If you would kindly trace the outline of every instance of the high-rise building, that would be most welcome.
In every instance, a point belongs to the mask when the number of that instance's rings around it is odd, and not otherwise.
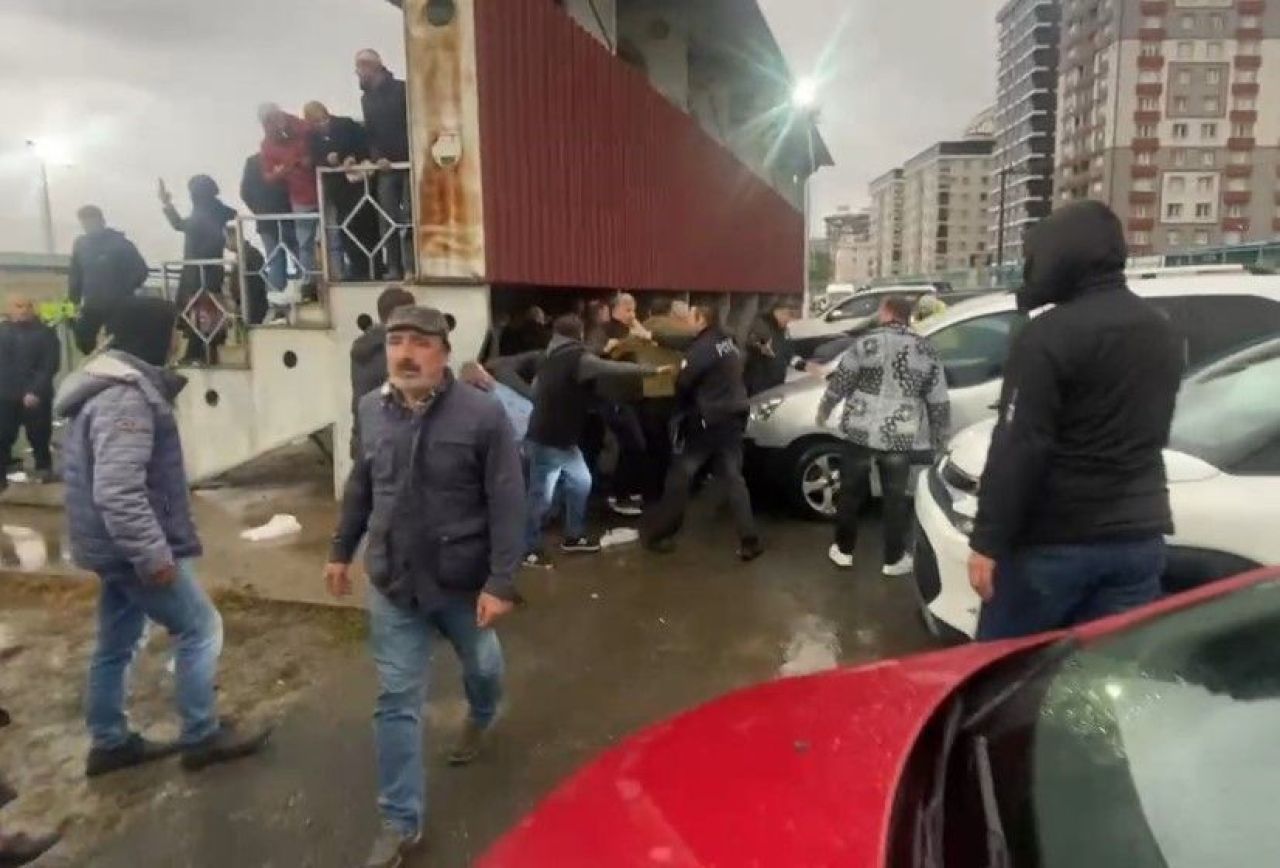
[[[874,248],[871,238],[871,213],[868,208],[854,213],[848,206],[841,206],[836,213],[825,218],[829,246],[834,272],[833,282],[841,284],[862,284],[875,277],[874,268]]]
[[[1209,246],[1270,239],[1280,232],[1277,194],[1280,165],[1280,60],[1280,0],[1063,0],[1057,148],[1057,203],[1092,197],[1109,203],[1122,217],[1133,255],[1158,254]]]
[[[1054,158],[1058,89],[1061,0],[1010,0],[997,15],[999,31],[997,98],[994,122],[995,147],[994,168],[991,178],[988,244],[994,262],[1013,263],[1022,260],[1024,234],[1028,228],[1048,215],[1053,205]]]
[[[939,142],[908,161],[903,168],[903,274],[926,275],[982,267],[987,263],[988,201],[994,142],[990,137],[979,134],[963,140]]]
[[[903,275],[903,214],[904,198],[903,168],[896,168],[871,182],[869,189],[871,204],[871,221],[870,225],[871,241],[874,252],[874,277],[879,278]]]

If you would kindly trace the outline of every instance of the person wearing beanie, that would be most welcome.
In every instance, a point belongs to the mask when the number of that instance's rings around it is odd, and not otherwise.
[[[100,582],[98,638],[90,666],[86,706],[91,745],[85,772],[90,777],[150,762],[181,751],[185,768],[195,770],[256,752],[267,741],[268,729],[237,729],[220,720],[216,708],[215,681],[222,640],[221,618],[197,579],[195,566],[202,549],[192,514],[174,403],[186,380],[165,367],[174,353],[178,306],[164,299],[133,296],[122,301],[106,324],[108,348],[63,383],[54,402],[55,413],[69,421],[64,444],[65,503],[72,557],[77,565],[98,575]],[[130,728],[124,709],[126,675],[148,619],[166,628],[174,639],[176,666],[175,699],[183,724],[176,744],[152,743]]]
[[[225,229],[237,213],[219,199],[220,191],[215,180],[207,175],[195,175],[188,182],[191,210],[187,217],[180,216],[173,204],[173,198],[163,181],[159,181],[159,195],[165,217],[173,228],[184,235],[183,265],[175,299],[180,310],[185,311],[181,327],[188,340],[182,360],[184,364],[217,364],[219,346],[226,341],[228,303],[224,294],[225,267],[220,264],[195,265],[190,263],[203,260],[224,261]],[[203,296],[191,302],[203,292]]]

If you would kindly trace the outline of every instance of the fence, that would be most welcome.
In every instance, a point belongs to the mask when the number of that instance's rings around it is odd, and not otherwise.
[[[317,170],[320,196],[322,263],[326,283],[348,282],[401,281],[414,272],[413,188],[410,163],[392,163],[386,170],[368,162],[342,167],[321,167]]]
[[[179,328],[186,338],[185,349],[179,362],[183,364],[218,365],[222,362],[223,349],[228,343],[234,348],[244,348],[241,365],[248,366],[247,347],[243,324],[239,311],[246,308],[242,297],[238,305],[230,300],[233,296],[227,293],[227,275],[237,273],[237,262],[228,259],[166,261],[161,267],[161,283],[164,297],[177,303],[180,315]]]

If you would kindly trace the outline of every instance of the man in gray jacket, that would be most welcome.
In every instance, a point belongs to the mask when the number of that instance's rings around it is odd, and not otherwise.
[[[366,865],[376,868],[401,865],[406,853],[416,846],[423,831],[425,781],[421,720],[432,643],[441,637],[449,641],[460,658],[470,715],[449,762],[460,766],[475,759],[497,715],[504,659],[493,624],[512,610],[515,601],[514,576],[522,557],[524,486],[520,459],[512,428],[500,404],[490,396],[456,380],[449,368],[449,322],[435,309],[412,306],[397,309],[386,324],[389,383],[362,399],[358,411],[359,454],[345,489],[340,519],[324,575],[330,593],[341,598],[352,593],[349,566],[362,539],[367,536],[366,568],[372,584],[368,597],[373,648],[380,689],[374,717],[382,827]]]
[[[64,445],[67,520],[73,558],[78,566],[98,574],[100,583],[97,645],[91,662],[87,695],[87,721],[92,743],[85,774],[92,777],[155,760],[181,749],[185,768],[192,770],[255,753],[267,739],[268,730],[237,730],[217,717],[215,684],[222,639],[221,618],[196,578],[195,563],[203,551],[191,513],[181,442],[172,403],[186,382],[166,367],[176,345],[177,307],[164,299],[133,296],[120,301],[105,326],[113,347],[63,382],[54,410],[70,422]],[[175,639],[175,693],[183,727],[177,747],[152,743],[131,730],[125,713],[126,677],[148,619],[166,628]]]
[[[830,380],[819,407],[817,425],[824,426],[838,403],[845,405],[839,428],[846,441],[842,462],[835,542],[828,555],[839,568],[851,569],[858,532],[858,516],[870,493],[870,473],[874,464],[878,469],[884,497],[884,575],[894,577],[908,575],[915,567],[906,547],[910,507],[909,481],[912,463],[926,463],[932,453],[944,447],[948,435],[950,406],[944,371],[933,344],[908,328],[913,305],[902,296],[889,296],[883,301],[878,315],[880,327],[855,338]]]

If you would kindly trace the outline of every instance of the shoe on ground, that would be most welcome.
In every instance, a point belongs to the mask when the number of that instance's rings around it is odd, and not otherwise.
[[[754,561],[764,554],[764,549],[758,539],[743,540],[738,549],[738,557],[742,562],[747,563]]]
[[[553,568],[553,562],[547,557],[545,553],[539,550],[527,554],[523,561],[523,566],[528,569],[532,569],[549,570]]]
[[[463,766],[471,764],[479,757],[487,744],[492,726],[481,726],[468,718],[458,739],[448,756],[448,763],[452,766]]]
[[[851,569],[854,564],[854,559],[852,554],[846,554],[842,552],[838,545],[834,544],[829,549],[828,556],[832,563],[842,569]]]
[[[135,732],[120,746],[110,749],[92,748],[88,756],[85,773],[86,777],[93,778],[114,772],[162,760],[176,753],[178,749],[176,744],[151,742]]]
[[[271,735],[271,728],[266,726],[251,728],[237,726],[224,721],[219,729],[212,735],[201,741],[183,748],[182,766],[189,771],[199,771],[209,766],[232,761],[250,756],[260,751]]]
[[[24,834],[10,835],[0,834],[0,868],[14,868],[32,863],[60,841],[60,835],[54,834],[32,837]]]
[[[669,538],[658,540],[647,540],[643,542],[644,548],[651,553],[659,555],[669,555],[674,553],[677,547],[674,538]]]
[[[609,497],[607,501],[609,508],[615,513],[622,516],[633,517],[638,517],[643,515],[644,510],[643,497],[638,497],[623,498]]]
[[[567,538],[561,544],[561,551],[570,554],[592,554],[600,552],[602,548],[601,542],[595,538],[584,536],[583,537]]]
[[[421,833],[406,835],[391,825],[384,823],[372,846],[364,868],[400,868],[404,863],[404,858],[419,845],[422,838]]]
[[[904,577],[910,575],[914,570],[914,561],[912,555],[904,555],[899,561],[893,564],[886,564],[883,568],[883,575],[887,577]]]

